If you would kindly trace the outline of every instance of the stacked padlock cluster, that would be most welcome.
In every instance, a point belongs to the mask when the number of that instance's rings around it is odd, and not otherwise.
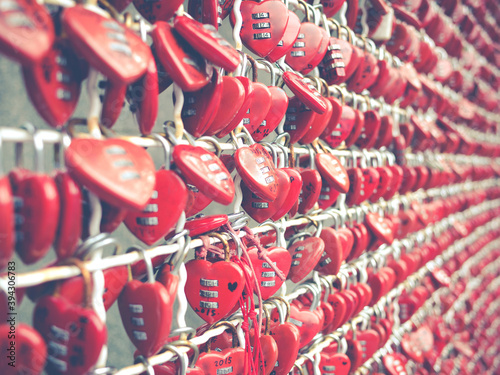
[[[0,178],[0,287],[0,343],[1,374],[190,374],[195,375],[246,374],[499,374],[497,300],[500,295],[499,254],[500,236],[500,140],[498,129],[500,66],[498,3],[466,1],[302,0],[188,0],[159,0],[107,0],[76,2],[69,0],[0,0],[0,52],[21,65],[28,96],[42,119],[54,129],[43,131],[32,126],[0,128],[0,144],[15,143],[16,167]],[[117,343],[106,329],[107,310],[117,302],[124,330],[137,350],[129,359],[136,364],[118,369],[107,361],[108,348]],[[119,117],[127,102],[138,126],[136,135],[120,135]],[[15,317],[24,294],[35,303],[32,325],[15,323]],[[45,260],[52,247],[58,260],[33,271],[16,273],[16,260],[29,265]],[[85,81],[90,100],[87,118],[73,117]],[[122,223],[143,245],[120,251],[127,241],[115,233]],[[22,155],[26,142],[35,148],[34,170],[23,168]],[[170,118],[158,119],[158,108],[171,98],[159,94],[171,90],[173,111]],[[49,144],[54,146],[54,172],[43,171]],[[206,323],[198,327],[188,327],[185,316],[189,309]],[[150,153],[156,147],[164,152],[164,164],[157,169]],[[220,35],[219,29],[232,29],[231,42]],[[114,253],[104,256],[103,250],[113,246]]]

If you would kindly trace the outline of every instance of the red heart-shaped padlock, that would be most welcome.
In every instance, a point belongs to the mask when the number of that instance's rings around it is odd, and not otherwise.
[[[45,363],[47,359],[47,347],[43,339],[37,331],[29,325],[22,323],[15,324],[15,318],[9,317],[6,324],[0,325],[0,349],[4,354],[0,360],[0,364],[3,374],[7,375],[28,374],[42,374]]]
[[[123,324],[129,338],[143,356],[149,356],[156,352],[167,342],[173,313],[172,306],[174,298],[162,283],[152,280],[144,283],[138,280],[133,280],[128,282],[119,297],[118,301],[118,305]]]
[[[249,108],[245,114],[243,118],[243,124],[247,129],[249,133],[253,133],[257,128],[261,126],[271,107],[272,102],[271,93],[268,87],[263,84],[259,82],[252,82],[251,84],[253,87],[252,91],[253,93],[251,101]]]
[[[299,348],[301,348],[308,344],[313,338],[321,329],[321,319],[315,312],[292,305],[290,309],[290,316],[289,321],[295,325],[298,329],[300,333]]]
[[[285,200],[271,217],[272,221],[277,221],[287,213],[291,211],[293,206],[298,202],[299,198],[302,188],[302,176],[296,169],[292,168],[281,168],[278,170],[287,174],[289,181],[289,190]],[[290,216],[294,216],[291,213]]]
[[[183,38],[205,58],[213,64],[220,67],[229,72],[234,71],[238,66],[240,62],[240,54],[219,34],[214,26],[201,23],[189,17],[183,16],[177,16],[174,20],[174,24],[175,28]]]
[[[276,274],[267,261],[260,256],[257,248],[249,248],[248,254],[254,270],[261,293],[262,299],[266,300],[272,296],[281,286],[283,282]],[[265,254],[270,261],[279,269],[283,272],[285,276],[288,275],[292,262],[290,254],[287,250],[281,247],[271,247],[266,249]]]
[[[106,326],[92,309],[87,308],[72,304],[63,297],[44,296],[38,301],[33,314],[33,326],[42,336],[50,348],[58,348],[59,350],[49,352],[46,369],[49,373],[82,375],[87,373],[96,363],[103,347],[107,340]]]
[[[377,64],[377,60],[375,56],[370,52],[365,51],[358,67],[352,77],[348,80],[347,85],[347,89],[353,91],[357,93],[361,93],[364,89],[372,85],[377,77],[379,73],[379,68]]]
[[[186,221],[186,222],[183,228],[189,230],[190,237],[194,237],[199,235],[205,233],[212,231],[228,223],[229,220],[227,215],[222,214],[220,215],[204,216]],[[169,234],[173,234],[173,230],[172,232]]]
[[[59,127],[65,124],[67,120],[71,117],[77,105],[81,89],[82,74],[80,71],[80,62],[68,44],[62,40],[57,40],[52,47],[39,63],[33,64],[28,67],[23,67],[23,75],[25,84],[29,97],[40,115],[48,124],[54,127]]]
[[[346,354],[350,358],[351,362],[351,371],[355,371],[360,366],[364,363],[363,354],[363,347],[359,341],[355,341],[350,339],[346,341],[348,345]]]
[[[360,135],[356,141],[356,145],[361,148],[369,149],[373,147],[377,140],[379,131],[381,124],[381,117],[377,111],[373,110],[369,110],[364,113],[364,121],[362,130]]]
[[[258,127],[254,130],[252,134],[252,138],[257,142],[259,142],[270,134],[279,125],[286,113],[288,106],[289,100],[284,90],[278,87],[274,86],[269,86],[268,88],[271,95],[271,105],[264,119]]]
[[[388,167],[391,171],[393,175],[392,183],[388,186],[387,190],[382,197],[386,200],[391,199],[394,195],[399,189],[401,185],[403,177],[403,169],[399,166],[397,165],[393,165]]]
[[[155,59],[151,59],[147,67],[145,75],[139,80],[130,86],[129,97],[131,104],[135,110],[135,114],[141,134],[150,134],[156,122],[158,111],[159,82],[157,65]]]
[[[342,353],[322,353],[321,356],[320,365],[321,373],[323,374],[348,375],[351,366],[351,362],[349,358],[346,354]]]
[[[211,124],[206,132],[207,135],[215,135],[227,127],[240,112],[240,108],[245,111],[249,109],[247,105],[245,108],[244,104],[246,101],[246,86],[244,86],[243,81],[234,77],[223,76],[222,79],[222,89],[219,107]],[[245,81],[249,84],[249,80],[245,77]],[[241,121],[241,117],[238,122]]]
[[[393,178],[393,174],[390,168],[386,167],[376,167],[376,169],[379,174],[379,180],[377,186],[370,197],[370,201],[374,203],[382,197],[386,192],[391,183]]]
[[[331,188],[328,181],[324,179],[322,179],[321,191],[318,200],[318,204],[321,209],[326,209],[334,204],[340,194],[341,193],[336,190],[332,188]]]
[[[306,79],[295,73],[290,71],[286,71],[288,72],[283,73],[282,78],[285,83],[292,92],[309,108],[317,113],[322,114],[327,110],[325,100],[313,85],[308,81]]]
[[[34,1],[26,0],[17,0],[9,3],[6,3],[0,12],[0,51],[5,55],[24,65],[31,65],[42,60],[50,50],[53,44],[55,36],[54,30],[54,26],[49,13],[44,6]]]
[[[89,64],[102,73],[112,81],[116,83],[129,84],[140,78],[145,72],[150,61],[153,57],[149,46],[137,35],[133,31],[113,20],[79,5],[65,9],[62,15],[61,21],[65,32],[76,51],[86,58]]]
[[[315,157],[315,163],[318,170],[321,174],[323,178],[328,180],[329,185],[339,192],[344,194],[348,192],[350,184],[349,179],[347,172],[343,166],[338,158],[331,154],[322,153],[318,153]]]
[[[196,91],[200,89],[209,82],[209,77],[205,68],[205,61],[189,44],[185,43],[178,33],[169,23],[162,21],[157,21],[153,30],[152,36],[157,57],[168,74],[184,91]]]
[[[337,148],[342,142],[346,140],[352,131],[356,122],[356,113],[351,107],[343,105],[342,108],[340,120],[333,127],[329,125],[325,130],[321,136],[324,141],[328,143],[329,146],[333,148]]]
[[[181,178],[173,171],[162,169],[156,172],[156,184],[152,195],[142,212],[133,211],[128,213],[124,221],[125,225],[135,236],[148,245],[151,245],[164,237],[175,225],[186,205],[187,199],[187,189]]]
[[[354,144],[361,134],[364,126],[364,113],[357,109],[354,109],[355,117],[355,121],[352,130],[348,136],[345,140],[345,143],[346,147],[350,147]]]
[[[206,375],[228,374],[238,375],[244,373],[245,363],[246,363],[245,356],[245,349],[241,348],[230,348],[222,350],[221,352],[213,352],[201,354],[197,362],[198,367],[202,369]]]
[[[115,83],[111,81],[106,81],[106,85],[104,95],[102,101],[102,109],[100,119],[100,123],[104,126],[111,129],[118,119],[120,115],[121,111],[124,106],[126,97],[127,90],[127,86],[121,83]]]
[[[60,208],[59,221],[54,244],[54,249],[59,260],[67,258],[72,256],[78,244],[82,230],[82,196],[80,188],[66,172],[58,172],[54,178],[57,188],[60,201]]]
[[[155,23],[157,21],[167,21],[171,19],[171,18],[182,4],[183,4],[183,0],[158,0],[154,1],[140,0],[134,0],[134,5],[138,12],[147,20],[151,23]]]
[[[139,210],[143,208],[152,195],[155,183],[155,168],[152,159],[144,149],[129,142],[119,139],[108,139],[104,140],[79,138],[72,140],[71,144],[65,151],[65,163],[70,174],[76,181],[87,187],[102,199],[109,203],[126,209]]]
[[[317,202],[319,198],[321,191],[321,176],[318,171],[308,168],[300,168],[299,171],[301,175],[302,179],[302,188],[301,193],[299,199],[299,211],[301,214],[305,214],[311,210]]]
[[[290,135],[290,143],[292,144],[298,142],[301,138],[305,136],[307,132],[311,127],[317,117],[317,113],[308,108],[298,97],[292,97],[289,101],[285,121],[282,129]]]
[[[329,326],[325,330],[325,332],[331,332],[335,330],[340,326],[346,315],[347,309],[347,304],[343,294],[339,293],[334,293],[328,296],[328,303],[330,303],[333,308],[334,312],[334,317],[331,322]]]
[[[0,215],[3,219],[0,223],[0,269],[4,269],[6,267],[9,260],[13,256],[15,245],[15,222],[14,205],[13,194],[8,177],[4,176],[0,178]]]
[[[274,49],[278,46],[284,35],[288,21],[288,9],[281,1],[275,0],[266,0],[259,3],[248,1],[242,3],[240,9],[243,22],[240,34],[242,41],[249,50],[261,57],[265,57]],[[234,17],[230,17],[234,24]]]
[[[353,247],[349,255],[346,260],[349,261],[358,257],[365,251],[367,250],[370,240],[370,236],[367,229],[365,225],[361,223],[355,225],[350,229],[353,236]]]
[[[289,322],[286,322],[282,324],[271,324],[269,333],[274,339],[278,348],[278,356],[274,368],[276,375],[287,375],[293,366],[299,350],[300,336],[301,335],[299,330],[296,326]]]
[[[314,141],[323,133],[325,129],[329,124],[331,118],[333,114],[333,108],[331,100],[325,100],[326,106],[326,111],[322,114],[316,114],[314,121],[313,121],[303,137],[300,138],[300,143],[304,144],[308,144]]]
[[[57,188],[53,179],[46,175],[39,173],[29,172],[19,176],[19,178],[13,187],[14,195],[22,200],[22,204],[16,208],[16,212],[22,219],[16,225],[16,251],[24,263],[29,264],[34,263],[43,257],[49,250],[55,237],[58,224],[60,209],[60,203]]]
[[[199,146],[183,145],[177,145],[172,154],[173,160],[177,168],[181,170],[182,174],[190,183],[194,185],[207,197],[214,200],[219,203],[226,205],[230,204],[234,197],[235,190],[233,181],[229,172],[219,158],[211,152]]]
[[[309,238],[296,242],[288,248],[288,252],[292,255],[292,263],[288,278],[296,283],[304,279],[317,264],[323,253],[325,247],[325,243],[321,238],[315,237],[309,237]]]
[[[341,247],[343,251],[342,260],[343,261],[349,256],[352,250],[354,243],[354,238],[352,232],[352,231],[347,228],[343,227],[345,228],[338,228],[337,233],[341,242]]]
[[[390,222],[388,219],[381,217],[378,213],[370,212],[365,215],[366,225],[375,236],[384,243],[390,246],[394,240],[394,234],[391,227]]]
[[[268,334],[264,334],[259,337],[261,352],[261,361],[259,361],[259,373],[266,375],[270,375],[274,368],[278,358],[278,347],[276,342],[272,336]],[[255,342],[255,331],[252,329],[250,332],[250,342],[253,343]]]
[[[280,41],[270,53],[266,57],[267,60],[274,63],[289,52],[293,46],[300,32],[301,22],[298,16],[294,13],[289,11],[288,14],[288,19],[285,32]]]
[[[314,269],[324,275],[335,275],[339,272],[343,254],[341,246],[341,242],[335,229],[327,227],[322,229],[320,237],[324,242],[324,251],[318,263]]]
[[[188,276],[185,290],[188,301],[196,313],[204,320],[209,323],[218,321],[231,311],[239,299],[243,290],[245,283],[243,272],[236,264],[230,262],[220,261],[213,264],[205,260],[198,259],[187,262],[186,267]]]
[[[192,135],[196,137],[202,136],[210,127],[214,119],[220,104],[222,93],[222,78],[219,72],[214,70],[210,83],[200,90],[192,92],[186,92],[184,95],[184,105],[181,114],[185,129]]]
[[[262,145],[257,143],[247,147],[243,147],[236,150],[234,157],[236,168],[242,179],[252,192],[263,199],[271,202],[275,200],[279,191],[278,187],[277,174],[274,164],[268,152]]]
[[[363,363],[372,357],[375,352],[379,349],[380,345],[380,338],[376,331],[370,329],[365,330],[356,333],[356,340],[361,344],[363,353],[362,356],[362,363]]]
[[[282,209],[284,205],[289,206],[287,201],[290,188],[290,182],[289,175],[284,171],[280,169],[276,169],[276,174],[278,185],[278,195],[274,201],[270,202],[264,200],[256,195],[243,183],[242,184],[243,201],[242,206],[247,213],[255,220],[260,223],[261,223],[270,218],[281,208]]]
[[[326,50],[328,39],[326,39],[326,43],[322,43],[323,39],[325,39],[325,34],[319,26],[311,22],[302,22],[299,33],[296,40],[293,45],[291,50],[287,53],[285,62],[296,71],[311,70],[316,66],[309,65],[312,61],[317,59],[318,52],[321,47],[322,51],[322,56],[317,63],[320,62],[326,52]]]
[[[408,375],[405,367],[407,361],[401,353],[390,353],[382,357],[383,363],[385,368],[390,375]]]

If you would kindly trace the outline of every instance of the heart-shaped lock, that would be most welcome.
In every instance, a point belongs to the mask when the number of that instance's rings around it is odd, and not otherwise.
[[[174,20],[174,24],[175,28],[184,39],[206,59],[213,64],[220,67],[229,72],[235,71],[240,62],[240,54],[218,33],[216,28],[212,25],[204,24],[186,16],[177,16]]]
[[[267,326],[264,334],[261,334],[259,338],[261,353],[261,359],[259,362],[259,373],[266,375],[270,375],[273,371],[278,358],[278,347],[275,339],[269,334]],[[253,328],[250,332],[250,342],[255,342],[255,331]],[[266,318],[266,326],[268,321]]]
[[[391,375],[407,375],[406,367],[406,360],[404,356],[400,353],[390,353],[382,357],[383,364],[387,372]]]
[[[311,210],[317,202],[321,193],[321,176],[318,171],[308,168],[300,168],[299,172],[302,178],[302,188],[299,199],[299,205],[298,209],[300,214],[305,214]]]
[[[211,82],[199,90],[194,92],[188,92],[184,94],[184,105],[181,114],[185,129],[192,135],[196,137],[199,137],[205,133],[210,127],[214,119],[221,102],[222,90],[222,78],[219,72],[214,70]]]
[[[388,147],[392,140],[392,136],[393,120],[391,116],[384,115],[386,116],[381,116],[380,126],[377,138],[375,143],[373,147],[375,148]]]
[[[287,72],[283,73],[282,78],[285,83],[292,92],[309,108],[315,112],[321,114],[325,113],[327,109],[326,105],[325,100],[317,90],[315,86],[310,83],[308,79],[304,78],[297,74],[288,70]]]
[[[184,210],[187,200],[187,190],[186,186],[180,177],[173,171],[162,169],[156,172],[156,182],[153,194],[143,210],[139,212],[135,211],[129,212],[125,218],[124,222],[127,227],[135,236],[148,245],[151,245],[164,237],[175,225],[180,216]]]
[[[176,145],[171,156],[176,166],[182,173],[189,183],[194,185],[207,197],[214,200],[219,203],[226,205],[230,204],[234,197],[235,190],[233,181],[229,172],[217,155],[199,146],[183,145]]]
[[[24,263],[29,264],[34,263],[43,257],[49,250],[55,237],[58,224],[60,209],[60,203],[57,188],[53,179],[47,175],[40,173],[42,160],[39,160],[37,170],[40,172],[29,172],[21,174],[13,186],[13,194],[20,199],[22,203],[16,207],[16,215],[18,215],[23,219],[16,223],[16,251]],[[38,153],[37,159],[43,157],[43,153]]]
[[[354,144],[361,134],[364,126],[364,113],[357,109],[354,109],[355,117],[355,121],[352,130],[348,136],[345,140],[345,143],[346,147],[350,147]],[[353,103],[354,106],[356,106],[356,99]]]
[[[189,0],[188,5],[188,12],[194,19],[203,24],[207,24],[213,26],[217,30],[222,22],[221,14],[222,12],[222,8],[219,4],[218,0],[203,1],[201,0]]]
[[[224,76],[222,79],[222,89],[219,107],[215,114],[215,116],[209,128],[206,132],[207,135],[215,135],[227,127],[237,117],[239,117],[240,110],[244,111],[248,110],[249,101],[247,102],[247,96],[246,89],[249,84],[249,80],[245,77],[244,81],[234,77]],[[242,117],[238,119],[238,123],[241,121]],[[247,82],[246,86],[242,83]]]
[[[308,344],[313,338],[321,329],[321,319],[315,312],[305,308],[299,308],[293,305],[290,308],[290,316],[289,321],[295,325],[298,329],[300,333],[299,348],[301,348]]]
[[[183,91],[197,91],[210,82],[205,67],[205,61],[189,44],[185,43],[178,33],[169,23],[162,21],[155,22],[155,27],[152,33],[153,42],[157,57],[161,64],[165,69],[167,73],[179,86]]]
[[[327,180],[330,186],[339,192],[344,194],[348,192],[350,184],[349,179],[347,172],[337,157],[329,153],[317,153],[315,157],[315,164],[322,177]]]
[[[121,111],[124,106],[126,97],[127,90],[127,86],[121,83],[115,83],[111,81],[107,81],[103,98],[102,103],[102,109],[100,119],[100,123],[104,126],[111,129],[118,119],[120,115]]]
[[[391,170],[387,167],[376,167],[376,169],[379,174],[379,180],[377,186],[370,197],[370,201],[374,203],[380,199],[385,193],[392,182],[393,174]]]
[[[350,183],[350,194],[347,195],[347,204],[352,205],[358,205],[370,197],[378,185],[379,181],[379,175],[378,171],[373,167],[361,169],[362,168],[352,168],[348,170],[348,172]]]
[[[23,68],[23,76],[28,95],[41,117],[50,125],[54,127],[60,127],[66,123],[73,113],[77,105],[81,89],[82,74],[79,69],[81,64],[69,45],[63,40],[57,40],[52,47],[39,63],[31,65]]]
[[[207,207],[211,202],[212,204],[212,199],[208,198],[202,193],[193,185],[186,183],[188,191],[188,195],[187,200],[185,211],[187,217],[193,216],[201,211]]]
[[[54,180],[56,184],[60,203],[60,208],[59,221],[54,244],[54,249],[59,260],[67,258],[72,256],[77,246],[82,230],[82,196],[80,188],[67,173],[61,171],[56,173]]]
[[[244,275],[242,269],[232,262],[226,261],[221,261],[213,263],[200,259],[190,260],[186,265],[186,269],[188,275],[185,290],[188,301],[198,316],[209,323],[213,323],[219,320],[232,311],[241,296],[245,283]]]
[[[310,71],[321,61],[326,52],[328,40],[325,30],[311,22],[303,22],[300,27],[300,30],[296,40],[293,45],[291,50],[287,53],[285,61],[293,69],[297,71],[301,71],[305,70]],[[316,60],[316,65],[309,64],[314,60]],[[318,59],[318,55],[320,55],[319,62]]]
[[[274,365],[274,370],[276,375],[287,375],[292,367],[299,350],[300,332],[298,328],[292,323],[283,321],[282,323],[277,323],[271,324],[269,333],[276,343],[278,348],[278,355],[276,363]]]
[[[267,300],[269,298],[280,288],[284,281],[279,278],[269,264],[269,260],[280,270],[282,271],[285,276],[288,275],[292,261],[290,253],[284,247],[270,247],[265,250],[265,255],[268,259],[264,259],[257,248],[251,248],[247,251],[254,270],[263,300]]]
[[[363,354],[363,348],[362,344],[358,341],[351,339],[350,339],[346,341],[348,345],[346,354],[350,358],[351,362],[351,371],[354,371],[359,368],[360,365],[364,363]]]
[[[286,213],[290,213],[290,216],[294,216],[290,212],[295,204],[299,201],[299,197],[302,189],[302,176],[296,169],[292,168],[282,168],[278,170],[285,173],[286,173],[288,177],[289,181],[289,190],[285,200],[271,217],[272,221],[276,221],[283,217]]]
[[[340,120],[333,127],[329,125],[325,130],[321,136],[321,137],[330,147],[335,148],[339,147],[342,142],[346,140],[352,131],[354,127],[356,120],[356,112],[350,106],[343,105],[342,108]]]
[[[379,349],[380,345],[380,338],[376,331],[370,329],[360,331],[356,333],[356,340],[361,344],[362,348],[362,363],[366,362],[366,361],[372,357],[375,352]]]
[[[321,356],[320,365],[321,373],[327,375],[327,374],[344,375],[348,375],[351,367],[351,362],[348,356],[344,353],[322,353]]]
[[[401,185],[403,177],[403,170],[400,166],[396,165],[393,165],[388,167],[391,171],[393,173],[393,177],[392,184],[388,186],[387,190],[382,197],[386,200],[391,199],[394,195],[399,189]]]
[[[321,257],[324,251],[325,245],[324,241],[318,237],[310,237],[303,240],[296,241],[293,245],[288,248],[288,252],[292,255],[292,262],[290,271],[287,278],[296,283],[302,280],[314,269]]]
[[[167,342],[173,313],[172,306],[174,298],[163,284],[154,279],[152,262],[143,249],[139,249],[142,253],[147,268],[148,280],[144,283],[138,280],[132,280],[127,283],[124,288],[118,299],[118,305],[123,325],[127,334],[134,345],[142,355],[149,356],[156,352]]]
[[[10,2],[6,2],[0,12],[0,49],[3,54],[16,61],[24,65],[29,65],[40,62],[49,52],[53,44],[55,37],[54,26],[49,13],[44,6],[36,2],[25,0],[17,0]]]
[[[353,248],[354,242],[354,238],[352,232],[352,231],[347,228],[343,227],[345,228],[338,228],[337,233],[341,242],[341,247],[343,250],[342,261],[346,260],[348,256],[349,256]]]
[[[85,284],[84,306],[73,304],[63,297],[45,296],[38,300],[33,315],[33,326],[41,335],[49,348],[58,348],[58,350],[49,350],[46,365],[47,372],[55,374],[69,374],[82,375],[87,373],[96,363],[103,347],[107,340],[107,332],[105,323],[101,320],[93,309],[89,308],[91,295],[91,275],[80,262],[73,260],[73,264],[80,268]]]
[[[274,164],[267,150],[261,144],[255,143],[247,147],[242,147],[236,150],[234,157],[236,168],[242,179],[251,191],[264,200],[272,202],[276,199],[279,191],[278,187],[277,174]]]
[[[149,62],[153,58],[149,46],[145,43],[131,30],[115,21],[79,5],[65,9],[62,15],[61,21],[65,32],[76,51],[86,58],[89,64],[115,83],[129,84],[139,79],[146,72]]]
[[[320,208],[324,210],[332,206],[340,195],[340,192],[330,187],[330,186],[327,180],[323,179],[322,178],[321,191],[318,200],[318,204]]]
[[[285,32],[280,41],[270,53],[266,57],[267,60],[273,63],[280,59],[282,57],[286,55],[292,48],[299,34],[301,26],[301,22],[299,18],[295,13],[288,11],[288,18]]]
[[[242,206],[247,213],[255,220],[260,223],[265,221],[275,215],[279,209],[288,208],[283,206],[290,206],[287,201],[290,190],[290,184],[291,186],[289,175],[281,169],[276,169],[276,174],[278,185],[278,195],[274,201],[270,202],[264,200],[256,195],[243,183],[242,184],[243,201]],[[288,212],[283,210],[285,214]]]
[[[359,147],[368,149],[373,148],[377,140],[379,131],[381,124],[381,117],[377,111],[373,110],[369,110],[364,113],[364,121],[361,133],[355,143]]]
[[[335,330],[340,327],[346,315],[347,309],[347,303],[342,293],[336,292],[328,296],[328,303],[333,307],[334,313],[334,317],[332,321],[325,331],[326,332],[331,332]]]
[[[260,3],[250,2],[243,2],[240,9],[243,23],[240,32],[240,36],[242,41],[249,50],[261,57],[267,56],[280,42],[285,34],[289,16],[289,12],[286,6],[281,1],[275,0],[266,0]],[[232,22],[234,25],[234,17],[231,17]]]
[[[353,237],[353,243],[354,241],[353,247],[349,255],[346,260],[349,261],[358,257],[365,251],[367,250],[370,240],[370,236],[368,231],[365,225],[360,223],[354,225],[350,229],[352,233]]]
[[[133,2],[135,7],[140,14],[147,20],[151,23],[155,23],[157,21],[167,21],[171,19],[171,18],[182,4],[183,4],[183,0],[157,0],[153,1],[139,0],[134,0]]]
[[[156,122],[158,111],[159,79],[159,75],[155,59],[151,59],[148,64],[146,72],[142,78],[131,85],[128,94],[129,99],[132,107],[135,111],[135,115],[141,134],[150,134]]]
[[[152,194],[155,182],[155,168],[152,159],[144,149],[129,142],[119,139],[108,139],[104,140],[79,138],[73,139],[70,145],[65,151],[65,163],[70,174],[76,181],[87,187],[99,197],[109,203],[126,209],[139,210],[145,206]]]
[[[306,132],[302,138],[298,141],[303,144],[307,144],[311,143],[317,139],[324,131],[329,124],[331,118],[333,114],[333,106],[331,100],[325,100],[326,106],[326,111],[322,114],[316,114],[314,120],[311,124],[309,128],[307,128]]]
[[[320,259],[315,268],[320,274],[327,275],[335,275],[339,272],[343,254],[341,246],[341,242],[335,229],[326,227],[322,229],[320,236],[324,243],[324,251]]]
[[[244,373],[245,363],[245,349],[241,348],[230,348],[222,350],[221,352],[216,352],[202,353],[197,362],[197,366],[203,370],[205,374],[209,375],[224,374],[231,374],[238,375]]]
[[[242,120],[245,127],[249,133],[252,133],[258,129],[266,117],[271,107],[272,101],[271,92],[267,86],[259,82],[254,82],[250,82],[253,87],[252,90],[253,94],[251,100],[250,105]],[[222,133],[218,135],[220,137]],[[254,78],[255,81],[255,75]]]
[[[363,57],[359,65],[352,77],[348,80],[347,85],[347,89],[356,93],[360,93],[366,88],[372,85],[377,77],[379,73],[379,69],[375,55],[368,51],[363,51]]]
[[[327,48],[327,51],[324,57],[320,66],[320,74],[326,81],[330,85],[334,84],[341,80],[345,77],[345,64],[340,45],[337,38],[333,37],[329,37]]]
[[[37,331],[29,325],[22,323],[17,323],[14,328],[11,322],[11,318],[8,318],[8,324],[0,324],[0,333],[2,338],[0,341],[0,349],[4,352],[4,356],[0,360],[4,375],[14,375],[22,373],[31,374],[42,374],[47,357],[47,347],[43,339]]]
[[[282,129],[290,135],[290,143],[292,144],[298,142],[301,138],[305,136],[307,132],[311,127],[317,117],[317,113],[308,108],[298,97],[292,97],[288,103],[288,107],[286,111],[286,118]]]
[[[222,215],[217,215],[203,216],[187,220],[183,228],[189,230],[190,237],[194,237],[204,233],[207,233],[216,229],[228,223],[229,219],[227,215],[221,214]],[[175,234],[171,230],[169,236]]]
[[[370,212],[365,215],[365,221],[368,229],[380,240],[387,245],[391,245],[394,240],[394,234],[391,227],[389,220],[380,216],[378,213]]]
[[[274,86],[268,86],[269,91],[271,95],[271,106],[264,119],[261,123],[252,133],[252,138],[257,142],[259,142],[269,135],[273,130],[275,130],[282,120],[286,113],[289,104],[289,100],[284,90],[278,87]]]

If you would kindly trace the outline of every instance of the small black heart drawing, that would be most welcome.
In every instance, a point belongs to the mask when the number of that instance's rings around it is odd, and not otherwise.
[[[237,288],[238,284],[237,282],[232,282],[234,283],[228,283],[228,289],[232,292]]]

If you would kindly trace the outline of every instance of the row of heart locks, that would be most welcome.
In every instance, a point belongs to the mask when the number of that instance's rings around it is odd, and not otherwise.
[[[198,335],[213,327],[212,323],[240,308],[244,319],[253,320],[253,330],[243,326],[245,347],[234,347],[235,342],[227,332],[208,344],[213,350],[201,355],[197,362],[198,367],[192,367],[187,373],[214,374],[222,368],[230,374],[244,374],[257,372],[286,374],[292,368],[299,350],[306,347],[319,331],[330,333],[361,312],[365,306],[382,306],[377,302],[394,287],[412,276],[458,240],[471,239],[466,251],[458,252],[440,269],[435,269],[422,280],[422,286],[400,296],[396,304],[399,312],[389,302],[379,317],[369,324],[371,328],[344,332],[348,347],[342,349],[343,341],[322,352],[325,368],[336,365],[342,375],[353,372],[387,341],[400,320],[407,321],[435,290],[450,285],[449,279],[465,262],[498,236],[498,221],[491,223],[499,214],[500,187],[494,186],[437,200],[422,209],[429,215],[414,218],[409,230],[424,230],[434,223],[438,225],[450,215],[461,212],[462,222],[450,222],[428,243],[381,268],[377,272],[357,280],[346,274],[345,286],[327,285],[330,291],[323,294],[311,284],[306,284],[308,290],[289,305],[283,298],[268,300],[277,308],[267,316],[267,309],[261,310],[260,318],[266,321],[263,337],[255,333],[260,331],[253,308],[253,292],[264,298],[271,296],[281,285],[279,272],[297,277],[299,265],[304,278],[323,254],[326,244],[335,251],[329,255],[340,253],[342,235],[331,230],[319,237],[310,237],[296,242],[288,249],[276,246],[264,249],[259,239],[249,233],[241,243],[234,237],[233,245],[238,244],[248,262],[241,262],[225,241],[222,249],[207,242],[197,253],[197,258],[188,262],[186,292],[188,300],[193,308],[208,324],[198,329]],[[16,334],[31,357],[38,361],[35,374],[40,372],[45,362],[45,339],[51,348],[57,347],[61,350],[48,352],[47,370],[55,374],[84,374],[94,365],[107,338],[105,326],[91,306],[90,298],[92,286],[90,273],[80,261],[73,259],[67,263],[77,265],[82,275],[59,284],[54,295],[48,284],[28,289],[28,296],[37,301],[34,316],[34,329],[25,325],[20,326]],[[182,257],[164,265],[154,280],[152,260],[142,251],[145,260],[132,266],[133,275],[140,278],[147,273],[147,281],[129,280],[126,267],[110,269],[105,273],[106,291],[103,296],[106,309],[117,299],[125,329],[140,354],[147,357],[158,352],[169,338],[172,304],[179,282],[177,262],[183,263]],[[395,355],[383,360],[388,373],[406,374],[401,367],[407,360],[404,356]],[[423,345],[428,353],[429,343],[409,340],[405,349],[409,358],[423,358],[417,345]],[[448,310],[465,287],[464,283],[454,285],[456,294],[440,301]],[[155,367],[155,373],[178,373],[178,363]],[[83,253],[100,244],[93,239],[83,245]],[[476,271],[496,257],[496,253],[489,252]],[[186,344],[182,341],[174,341],[163,349],[177,353],[172,346]],[[437,320],[435,335],[448,337]],[[431,363],[440,355],[433,352],[426,360]],[[263,236],[262,243],[275,241]],[[441,338],[441,350],[448,340]],[[32,367],[35,360],[25,363]],[[10,330],[5,324],[2,329]]]
[[[135,4],[146,19],[156,23],[149,31],[154,42],[151,48],[130,28],[107,16],[101,8],[76,6],[67,8],[54,21],[63,28],[66,38],[55,37],[53,22],[44,6],[20,1],[8,17],[25,17],[25,23],[9,24],[0,43],[3,53],[21,63],[28,93],[39,113],[51,126],[60,127],[68,121],[77,105],[83,79],[97,70],[107,78],[100,120],[103,126],[112,127],[117,120],[127,96],[135,113],[141,133],[149,134],[155,125],[158,108],[158,95],[173,82],[186,93],[182,114],[184,126],[194,136],[209,135],[226,136],[242,121],[257,142],[276,129],[287,113],[284,129],[290,134],[290,142],[309,143],[320,136],[333,147],[338,147],[344,140],[348,146],[356,143],[361,148],[380,147],[387,144],[382,135],[377,139],[378,130],[387,135],[392,128],[391,116],[380,117],[377,111],[368,110],[364,115],[349,108],[328,93],[328,85],[346,83],[349,90],[360,93],[368,87],[372,96],[384,98],[388,104],[401,97],[400,107],[411,105],[427,109],[431,103],[436,111],[466,121],[475,107],[468,100],[452,103],[409,63],[396,68],[383,59],[377,60],[371,49],[363,50],[340,37],[341,26],[333,20],[325,21],[322,28],[313,22],[303,22],[280,1],[270,0],[261,3],[246,1],[241,4],[243,23],[240,34],[246,46],[267,64],[285,59],[286,64],[278,63],[284,82],[296,96],[290,100],[284,91],[273,83],[269,87],[244,77],[246,71],[240,53],[219,35],[215,27],[203,24],[187,15],[176,15],[171,23],[167,22],[175,13],[174,4],[161,4],[162,12],[151,8],[151,4]],[[319,65],[324,82],[312,79],[316,85],[294,73],[291,69],[307,74]],[[207,62],[228,72],[238,71],[237,77],[225,76],[218,70],[208,68]],[[431,129],[441,145],[447,138],[436,129]],[[330,23],[338,31],[334,38],[327,29]],[[476,121],[490,126],[486,120],[473,116]],[[21,44],[15,35],[26,37],[27,41]],[[392,40],[391,44],[397,52],[399,44]],[[453,134],[451,141],[455,143],[456,131],[446,131]],[[308,16],[310,5],[304,3],[305,12]],[[267,65],[267,70],[276,71],[276,67]],[[318,91],[324,92],[327,98],[322,97]],[[424,129],[427,139],[430,130]],[[223,16],[229,15],[229,6]],[[143,22],[142,31],[147,32]]]

